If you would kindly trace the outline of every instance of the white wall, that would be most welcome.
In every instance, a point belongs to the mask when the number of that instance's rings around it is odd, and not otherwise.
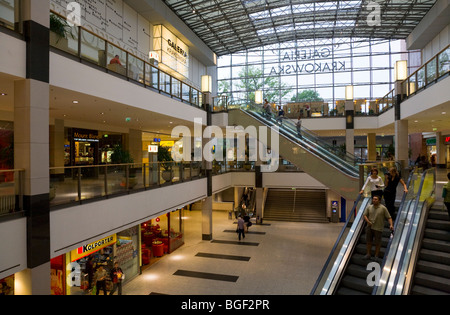
[[[5,34],[0,32],[0,72],[19,77],[24,78],[26,77],[26,42],[16,38]]]
[[[173,210],[179,209],[189,204],[202,199],[206,197],[206,178],[183,183],[109,199],[104,201],[90,203],[50,212],[51,254],[51,258],[68,252],[82,245],[119,232]]]
[[[436,55],[438,53],[443,50],[446,46],[450,44],[450,25],[447,25],[436,37],[423,48],[422,53],[422,64],[426,62]]]
[[[20,218],[22,219],[13,220],[0,223],[0,240],[1,238],[0,247],[1,258],[0,261],[0,279],[8,276],[27,268],[27,254],[26,223],[27,222],[26,218]]]

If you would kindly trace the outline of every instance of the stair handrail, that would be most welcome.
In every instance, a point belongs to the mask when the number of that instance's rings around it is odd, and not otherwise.
[[[409,206],[411,201],[415,200],[414,187],[410,187],[415,184],[412,179],[416,174],[418,168],[413,168],[410,173],[406,184],[408,192],[403,192],[402,197],[394,224],[394,237],[389,239],[388,244],[386,248],[385,254],[382,261],[381,266],[383,266],[383,272],[380,276],[380,284],[384,285],[375,285],[371,295],[378,295],[383,294],[386,287],[387,279],[390,277],[393,264],[394,264],[395,252],[397,252],[401,237],[401,231],[404,229],[399,230],[399,226],[405,227],[404,226],[408,213]],[[391,250],[392,244],[394,245],[392,253]]]
[[[358,195],[343,227],[332,249],[320,273],[318,278],[315,283],[310,293],[310,295],[314,295],[320,283],[325,275],[325,273],[329,266],[333,258],[344,235],[353,216],[355,216],[355,220],[356,218],[356,209],[363,196],[362,194],[358,194]]]
[[[435,190],[435,168],[431,168],[422,172],[420,184],[413,204],[412,213],[408,228],[404,233],[400,258],[398,260],[399,264],[395,276],[386,286],[385,294],[390,295],[397,295],[402,293],[405,287],[405,274],[411,273],[406,270],[412,270],[411,260],[416,256],[412,254],[412,248],[418,244],[415,242],[418,230],[418,226],[417,222],[424,217],[424,202],[424,197],[428,200],[433,194]],[[424,186],[425,180],[429,174],[433,174],[433,188],[428,196],[421,196]]]

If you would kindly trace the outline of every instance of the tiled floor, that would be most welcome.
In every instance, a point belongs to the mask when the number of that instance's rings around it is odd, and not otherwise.
[[[309,294],[319,274],[342,227],[342,223],[333,224],[278,222],[264,222],[265,225],[253,225],[249,232],[260,232],[246,234],[246,239],[238,243],[235,220],[229,220],[226,212],[217,211],[213,212],[213,241],[201,241],[201,211],[185,211],[185,245],[169,255],[165,256],[123,287],[123,295],[147,295],[153,293],[175,295],[301,295]]]

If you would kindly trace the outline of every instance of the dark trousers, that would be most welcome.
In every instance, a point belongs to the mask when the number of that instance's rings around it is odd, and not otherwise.
[[[240,241],[241,239],[241,233],[244,239],[245,237],[244,229],[238,229],[238,236]]]
[[[113,295],[118,287],[118,295],[122,295],[122,282],[120,279],[117,283],[113,283],[113,287],[112,290],[111,290],[109,295]]]
[[[392,218],[394,218],[395,214],[395,201],[396,195],[395,191],[394,193],[386,191],[385,190],[384,195],[386,207]]]
[[[106,281],[104,280],[100,281],[97,281],[96,284],[96,295],[100,295],[99,294],[100,289],[102,289],[104,293],[104,295],[107,295],[106,285]]]

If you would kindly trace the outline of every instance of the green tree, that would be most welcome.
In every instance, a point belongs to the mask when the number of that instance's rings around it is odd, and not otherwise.
[[[260,90],[264,90],[264,98],[272,103],[276,103],[280,101],[286,95],[290,93],[292,89],[288,89],[285,84],[281,83],[278,77],[266,76],[265,78],[263,71],[260,67],[251,66],[247,66],[242,68],[238,75],[239,75],[240,79],[240,83],[236,86],[242,90],[246,93],[249,101],[255,102],[255,91]]]
[[[300,93],[299,93],[291,98],[291,101],[296,102],[312,102],[323,101],[318,92],[313,90],[304,90]]]

